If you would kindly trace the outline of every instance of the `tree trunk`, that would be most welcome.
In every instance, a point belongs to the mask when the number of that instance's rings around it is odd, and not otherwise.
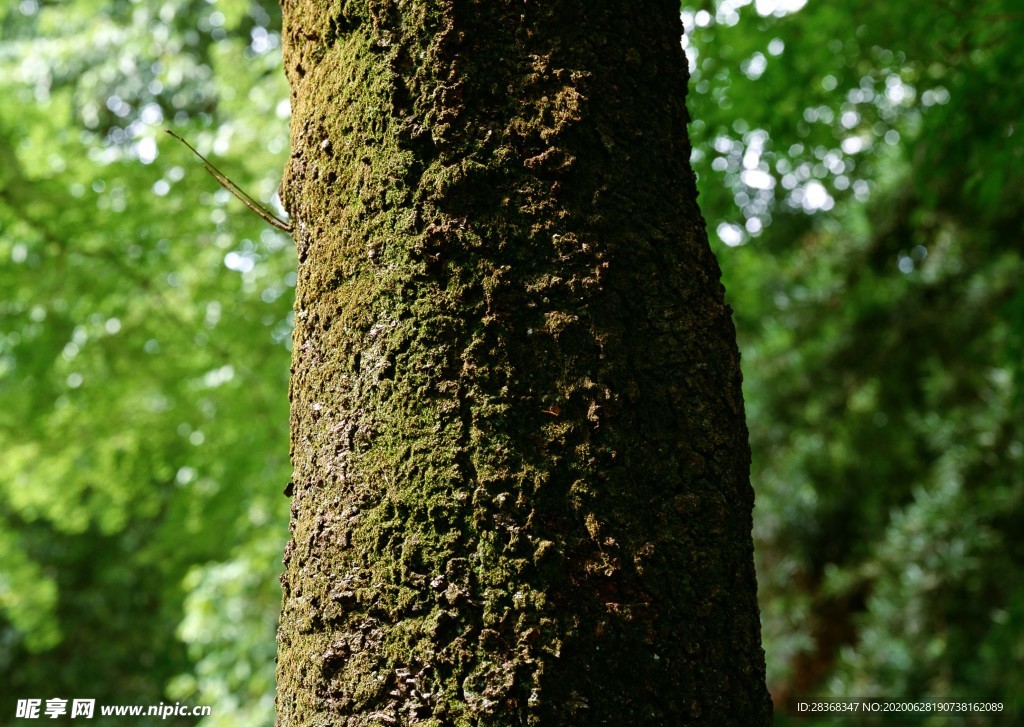
[[[696,201],[684,104],[687,76],[676,0],[608,3],[511,0],[285,0],[285,63],[292,87],[292,156],[282,188],[299,254],[291,397],[293,478],[292,539],[286,550],[278,674],[279,725],[601,725],[766,724],[770,721],[752,555],[749,459],[734,329]]]

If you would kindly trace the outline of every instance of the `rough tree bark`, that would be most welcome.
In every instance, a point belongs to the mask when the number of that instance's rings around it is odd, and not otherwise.
[[[292,378],[292,538],[286,550],[278,671],[279,725],[599,725],[768,724],[771,708],[766,690],[750,532],[753,501],[735,333],[696,201],[684,104],[687,76],[676,0],[587,3],[579,0],[285,0],[285,63],[292,89],[292,154],[281,190],[294,223],[299,259]]]

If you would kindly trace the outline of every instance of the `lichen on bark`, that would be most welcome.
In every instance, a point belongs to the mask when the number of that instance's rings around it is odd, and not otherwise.
[[[292,537],[286,551],[278,674],[278,721],[280,725],[757,724],[769,721],[750,538],[752,496],[735,335],[698,209],[686,135],[685,70],[677,8],[672,2],[607,3],[441,0],[285,0],[285,65],[292,88],[292,154],[282,186],[299,254],[291,397],[293,480]]]

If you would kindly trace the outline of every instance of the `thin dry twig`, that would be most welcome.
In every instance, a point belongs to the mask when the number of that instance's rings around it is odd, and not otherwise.
[[[294,227],[289,223],[281,219],[253,198],[230,179],[211,162],[183,138],[169,129],[164,129],[167,133],[185,145],[196,156],[203,162],[205,170],[212,176],[226,189],[256,214],[271,225],[285,232],[291,233]]]

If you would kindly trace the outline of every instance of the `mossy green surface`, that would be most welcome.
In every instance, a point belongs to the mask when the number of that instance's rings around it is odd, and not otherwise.
[[[329,4],[285,2],[285,64],[292,87],[292,156],[281,191],[294,223],[299,259],[291,396],[293,481],[292,539],[286,552],[278,676],[278,721],[280,725],[759,724],[769,721],[750,538],[752,495],[734,330],[700,217],[685,134],[685,62],[679,44],[678,9],[666,1],[610,10],[570,3],[340,2]]]

